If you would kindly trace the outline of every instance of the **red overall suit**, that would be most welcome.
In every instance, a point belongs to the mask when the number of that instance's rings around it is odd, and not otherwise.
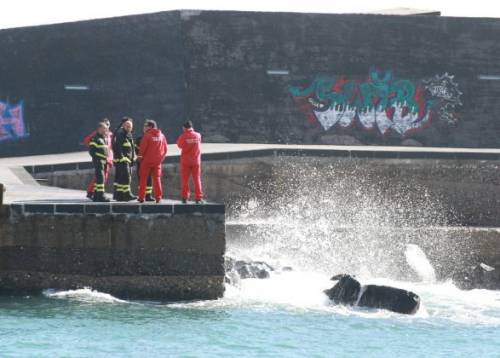
[[[107,165],[108,167],[105,173],[104,183],[106,183],[109,175],[110,169],[113,165],[113,161],[112,140],[112,132],[108,131],[107,139],[106,139],[109,146],[108,153]],[[96,177],[95,179],[95,175],[88,185],[87,189],[87,193],[94,193],[95,189]],[[88,135],[84,138],[83,143],[88,147],[91,141],[95,136],[97,131],[93,131],[92,133]]]
[[[184,129],[184,133],[177,139],[177,145],[181,150],[180,164],[181,184],[181,197],[185,200],[189,199],[190,194],[189,181],[190,176],[192,175],[195,189],[195,200],[197,201],[202,200],[203,196],[201,180],[201,135],[191,128],[187,129]]]
[[[140,172],[139,201],[144,201],[146,192],[147,178],[151,175],[153,182],[153,186],[155,198],[157,202],[160,201],[163,195],[161,183],[162,163],[167,153],[167,142],[165,137],[159,129],[151,128],[146,131],[141,141],[139,151],[140,161]]]

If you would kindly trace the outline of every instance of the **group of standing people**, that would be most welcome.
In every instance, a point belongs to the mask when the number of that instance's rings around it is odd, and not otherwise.
[[[133,120],[128,117],[123,117],[120,126],[112,133],[110,129],[110,123],[107,118],[98,123],[97,129],[83,140],[88,145],[95,172],[95,176],[87,188],[87,197],[96,202],[107,202],[111,201],[105,196],[105,187],[111,168],[115,167],[115,176],[113,186],[113,200],[126,202],[138,199],[139,202],[150,201],[160,202],[163,196],[161,180],[162,170],[162,164],[167,154],[167,140],[154,120],[145,120],[142,135],[135,139],[133,135]],[[180,162],[181,186],[181,198],[183,203],[187,203],[190,197],[189,179],[193,178],[195,189],[195,199],[198,204],[203,203],[203,194],[201,180],[201,135],[193,129],[192,121],[183,124],[183,133],[177,138],[177,145],[181,151]],[[138,197],[132,194],[131,186],[132,176],[132,167],[136,162],[139,185]]]

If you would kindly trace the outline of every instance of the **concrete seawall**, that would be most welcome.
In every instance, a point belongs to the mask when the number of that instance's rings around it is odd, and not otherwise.
[[[76,157],[69,154],[70,161],[54,156],[42,156],[0,160],[0,181],[6,188],[3,205],[0,205],[0,294],[35,294],[44,289],[72,289],[86,287],[109,293],[121,298],[167,300],[215,299],[222,296],[224,289],[225,221],[225,205],[208,202],[202,205],[183,204],[179,201],[165,200],[160,203],[94,203],[86,200],[84,191],[45,186],[40,185],[23,166],[68,163]]]
[[[223,296],[225,238],[224,217],[224,206],[215,204],[202,206],[165,204],[160,205],[116,204],[101,204],[48,201],[38,202],[14,203],[3,207],[0,216],[0,293],[37,293],[46,288],[63,289],[73,289],[87,286],[123,298],[173,300],[200,299],[213,299]]]

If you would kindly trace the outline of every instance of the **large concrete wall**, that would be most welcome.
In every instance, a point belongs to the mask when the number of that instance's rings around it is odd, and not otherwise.
[[[164,204],[158,205],[73,203],[55,202],[37,203],[19,203],[0,207],[0,293],[16,294],[37,293],[44,289],[72,289],[88,287],[125,298],[170,300],[215,299],[222,296],[224,289],[225,220],[223,205],[181,205]]]
[[[500,19],[452,18],[429,16],[328,15],[310,14],[202,12],[183,21],[183,36],[190,67],[186,69],[189,96],[188,113],[192,119],[201,122],[207,137],[223,134],[230,142],[261,142],[351,144],[355,143],[399,145],[405,138],[413,138],[425,146],[498,147],[500,139],[500,122],[496,116],[500,109],[500,81],[477,79],[481,75],[500,75],[497,60],[500,56],[500,44],[496,39],[500,34]],[[398,101],[415,101],[413,110],[419,112],[410,125],[404,117],[398,120]],[[331,127],[320,125],[319,116],[329,110],[327,121],[339,121]],[[395,108],[390,124],[393,128],[385,131],[387,124],[383,120]],[[268,75],[267,70],[287,70],[289,75]],[[362,113],[373,109],[378,110],[378,115],[369,113],[361,120]],[[313,113],[314,105],[322,107],[318,114]],[[353,107],[356,113],[345,111],[346,107]],[[337,107],[338,113],[331,113]]]
[[[173,11],[154,14],[0,31],[0,45],[3,51],[0,60],[0,156],[61,152],[78,150],[82,137],[90,131],[101,117],[108,116],[115,122],[123,115],[129,115],[141,121],[146,117],[155,118],[166,131],[170,141],[174,139],[183,120],[192,119],[208,141],[349,144],[357,143],[398,145],[410,138],[425,146],[498,147],[500,133],[499,110],[500,81],[494,80],[500,73],[496,62],[500,55],[500,20],[427,16],[340,15],[195,11]],[[65,90],[64,85],[89,86],[87,91]],[[269,70],[286,71],[270,75]]]
[[[183,120],[184,96],[183,51],[180,39],[179,15],[176,11],[157,14],[6,30],[0,31],[0,45],[3,54],[0,58],[0,101],[8,102],[12,106],[22,102],[25,127],[29,137],[0,141],[0,156],[63,152],[82,150],[81,143],[84,135],[90,133],[101,118],[109,117],[115,126],[123,115],[127,115],[140,121],[138,125],[141,131],[143,118],[154,118],[164,127],[171,129],[167,134],[172,141]],[[89,90],[65,90],[65,85],[87,85]]]

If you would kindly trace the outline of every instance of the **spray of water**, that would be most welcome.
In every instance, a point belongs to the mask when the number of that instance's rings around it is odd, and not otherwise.
[[[405,253],[406,259],[411,268],[416,272],[423,282],[430,283],[436,283],[436,276],[435,271],[424,253],[419,246],[412,244],[408,244]]]
[[[327,274],[348,273],[365,276],[410,280],[422,279],[405,259],[405,252],[408,244],[418,244],[428,255],[430,260],[437,270],[436,274],[443,276],[460,260],[462,249],[455,243],[462,241],[449,239],[450,234],[446,229],[450,221],[449,211],[420,183],[410,178],[404,183],[392,181],[353,160],[338,161],[333,163],[329,160],[306,161],[299,158],[280,158],[273,167],[272,179],[254,183],[256,196],[241,204],[239,209],[228,221],[228,254],[245,259],[249,258],[263,260],[278,265],[290,265],[299,269]],[[450,266],[448,257],[453,257],[454,262]]]

